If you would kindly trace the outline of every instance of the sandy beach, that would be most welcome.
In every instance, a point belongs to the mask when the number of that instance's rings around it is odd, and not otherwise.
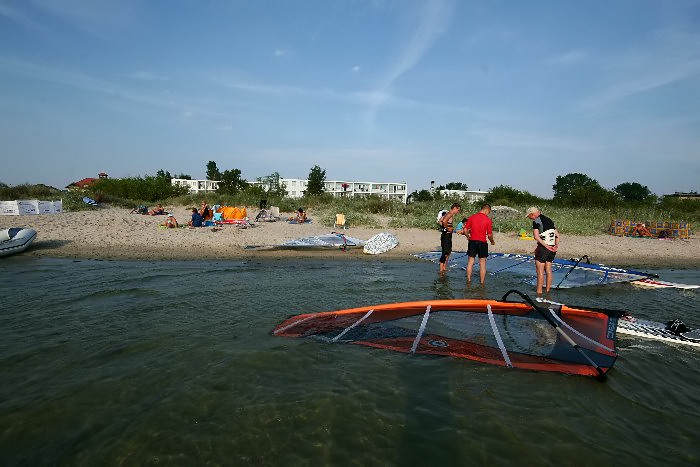
[[[315,223],[294,226],[284,221],[259,223],[246,229],[232,224],[219,227],[166,229],[158,227],[166,217],[131,214],[128,209],[104,207],[94,211],[68,212],[56,215],[8,216],[1,218],[0,228],[27,227],[35,229],[38,233],[37,239],[25,255],[36,256],[106,259],[242,259],[246,258],[325,257],[363,259],[371,260],[408,259],[415,253],[439,249],[439,234],[438,230],[404,229],[375,229],[350,227],[342,232],[350,236],[366,240],[376,233],[386,231],[398,236],[400,246],[389,252],[378,256],[364,255],[361,249],[320,251],[301,251],[279,250],[265,251],[245,250],[246,246],[278,244],[288,239],[330,233],[334,228]],[[566,226],[558,226],[562,235],[558,258],[569,258],[587,255],[595,262],[624,267],[700,267],[700,239],[695,235],[688,240],[670,240],[622,238],[604,234],[593,236],[566,236]],[[495,232],[496,245],[490,247],[490,251],[531,254],[534,249],[534,241],[521,240],[513,233],[501,233]],[[454,251],[466,251],[467,241],[463,236],[454,236]],[[173,210],[178,221],[185,224],[190,216],[185,207]],[[282,213],[283,219],[292,213]],[[527,227],[527,221],[523,218],[523,227]],[[249,212],[254,219],[254,210]]]

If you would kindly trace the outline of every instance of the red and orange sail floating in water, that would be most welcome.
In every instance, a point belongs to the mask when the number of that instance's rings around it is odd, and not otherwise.
[[[615,343],[617,320],[621,312],[598,309],[586,309],[558,304],[534,302],[528,296],[511,290],[500,300],[437,300],[397,303],[293,316],[280,324],[273,330],[273,335],[288,337],[315,337],[331,342],[349,343],[413,354],[425,354],[458,357],[507,367],[593,376],[603,380],[617,358]],[[511,292],[520,295],[525,302],[506,301]]]

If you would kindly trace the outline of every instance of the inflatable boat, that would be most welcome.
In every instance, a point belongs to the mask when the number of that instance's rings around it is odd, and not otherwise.
[[[36,237],[37,233],[34,229],[26,228],[11,228],[9,229],[0,229],[0,257],[22,252],[29,247]]]

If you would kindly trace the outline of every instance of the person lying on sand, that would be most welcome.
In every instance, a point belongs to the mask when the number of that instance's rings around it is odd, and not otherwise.
[[[165,210],[161,204],[157,204],[155,208],[149,211],[148,214],[153,216],[154,215],[163,215],[165,214]]]

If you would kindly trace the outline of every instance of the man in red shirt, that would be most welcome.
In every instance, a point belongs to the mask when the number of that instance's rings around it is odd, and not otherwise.
[[[492,246],[495,244],[492,229],[492,220],[487,216],[491,211],[491,206],[485,202],[479,212],[469,217],[463,229],[463,233],[468,239],[468,261],[466,274],[468,283],[471,283],[474,262],[475,256],[479,255],[479,265],[480,283],[484,286],[486,275],[486,259],[488,255],[488,249],[487,236]]]

